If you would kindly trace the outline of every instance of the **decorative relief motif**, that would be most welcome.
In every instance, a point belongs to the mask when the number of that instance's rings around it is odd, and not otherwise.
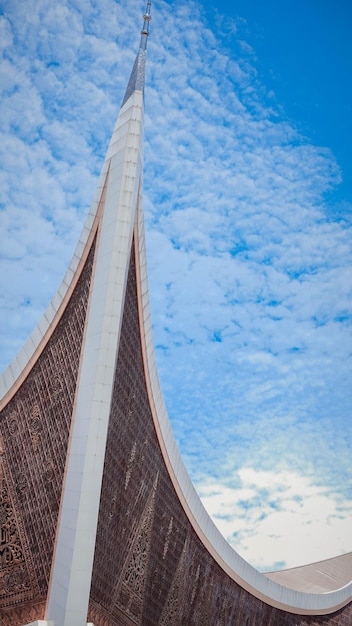
[[[147,573],[148,560],[150,549],[153,520],[154,516],[155,498],[158,477],[157,477],[150,495],[144,509],[139,526],[131,538],[131,544],[127,556],[115,593],[115,605],[128,614],[136,624],[140,624],[142,618],[144,595]]]
[[[8,426],[9,432],[11,436],[15,436],[18,432],[19,429],[18,424],[18,418],[17,414],[14,410],[10,415],[8,419]]]
[[[18,475],[17,480],[17,487],[20,492],[23,493],[27,490],[28,486],[28,482],[26,474],[24,472],[20,472]]]
[[[186,540],[169,592],[163,609],[159,623],[159,626],[180,626],[182,622],[180,613],[185,602],[184,592],[185,584],[185,563],[188,546],[188,541]]]
[[[0,622],[1,626],[23,626],[23,624],[28,624],[38,620],[42,620],[44,618],[45,608],[45,603],[36,604],[28,606],[28,605],[8,610],[3,609],[1,612]]]
[[[48,586],[67,450],[82,342],[89,291],[89,283],[94,254],[94,243],[82,272],[64,312],[47,344],[19,389],[2,412],[3,435],[6,446],[6,458],[3,464],[4,475],[13,512],[17,522],[18,535],[21,539],[22,555],[26,561],[22,564],[30,579],[30,588],[26,596],[3,591],[3,604],[10,615],[21,602],[36,603],[46,598]],[[16,581],[16,587],[21,589],[20,574],[13,575],[14,569],[9,566],[10,581]],[[33,619],[25,617],[19,624],[29,623],[44,616],[35,614]],[[11,625],[16,623],[14,618],[8,621]],[[10,544],[6,543],[7,554]]]
[[[44,466],[44,480],[48,483],[53,481],[55,474],[55,468],[54,464],[51,460],[47,460]]]
[[[54,375],[51,382],[51,386],[52,394],[54,398],[58,397],[61,393],[62,391],[62,387],[61,383],[60,378],[58,375]]]
[[[173,526],[173,517],[171,517],[166,535],[166,536],[163,553],[163,558],[164,560],[166,556],[168,551],[169,543],[172,532]]]
[[[133,444],[133,445],[127,465],[126,475],[125,480],[125,491],[127,488],[130,480],[133,467],[136,455],[137,447],[136,440]]]
[[[2,459],[4,452],[4,448],[3,441],[1,435],[0,436],[0,480],[4,479],[3,478],[3,472]]]
[[[135,393],[132,393],[130,396],[128,404],[128,415],[130,418],[133,414],[135,409],[135,405],[136,399]]]
[[[143,528],[138,541],[135,546],[129,563],[126,569],[124,577],[124,582],[132,589],[139,599],[142,599],[144,583],[143,575],[146,569],[148,546],[148,537],[147,528]]]
[[[40,438],[40,434],[43,426],[41,421],[40,414],[40,409],[38,403],[35,403],[32,408],[30,418],[30,428],[31,438],[33,445],[34,450],[37,451],[39,446]]]
[[[145,460],[148,446],[148,441],[146,440],[145,439],[142,445],[141,454],[140,453],[141,462],[145,462],[143,461]]]
[[[21,543],[14,513],[8,492],[6,483],[4,478],[1,479],[0,500],[0,606],[4,605],[3,599],[6,598],[5,604],[8,604],[8,599],[9,595],[17,594],[28,590],[30,585],[29,577],[26,566],[25,559]]]

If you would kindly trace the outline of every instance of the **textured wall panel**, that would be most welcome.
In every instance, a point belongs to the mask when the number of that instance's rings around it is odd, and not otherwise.
[[[63,315],[51,338],[23,384],[2,412],[0,418],[1,448],[0,539],[0,626],[28,623],[43,616],[44,606],[48,587],[67,450],[68,439],[75,393],[94,253],[94,245],[79,280]]]

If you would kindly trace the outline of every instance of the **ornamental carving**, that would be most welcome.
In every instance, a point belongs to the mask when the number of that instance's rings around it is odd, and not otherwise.
[[[40,603],[35,605],[20,607],[13,609],[7,610],[3,609],[1,612],[1,620],[0,622],[1,626],[23,626],[23,624],[28,624],[44,618],[45,608],[45,603]]]
[[[27,490],[28,486],[28,481],[26,476],[25,473],[22,472],[18,474],[17,480],[17,484],[18,490],[22,493],[23,493]]]
[[[135,441],[133,445],[129,458],[127,465],[126,475],[125,480],[125,491],[127,488],[130,480],[133,467],[136,455],[137,446]]]
[[[132,393],[130,396],[128,404],[128,415],[130,418],[133,414],[135,409],[135,405],[136,399],[135,393]]]
[[[180,612],[184,603],[184,591],[186,574],[185,569],[185,562],[188,545],[188,541],[186,540],[170,589],[162,613],[159,623],[159,626],[179,626],[182,622]]]
[[[39,403],[34,403],[31,410],[31,420],[34,421],[38,420],[40,417],[40,408],[38,404]]]
[[[30,428],[31,438],[33,445],[35,451],[37,451],[39,445],[40,439],[40,435],[42,428],[42,424],[40,416],[40,410],[39,406],[36,402],[32,408],[31,412],[30,421]]]
[[[53,463],[50,459],[45,463],[44,470],[44,478],[47,483],[52,482],[54,478],[55,472],[55,468]]]
[[[15,436],[18,432],[19,429],[18,424],[17,412],[12,412],[9,417],[8,420],[8,426],[9,432],[11,436]]]
[[[145,586],[147,577],[148,559],[150,551],[151,538],[155,504],[155,497],[158,478],[157,477],[150,495],[144,509],[139,526],[133,535],[130,540],[130,546],[120,578],[115,591],[115,604],[130,616],[136,624],[140,624],[142,616]]]
[[[168,551],[170,539],[172,533],[173,525],[173,517],[171,517],[166,535],[166,536],[163,553],[163,559],[165,559]]]
[[[145,462],[144,461],[146,457],[148,445],[148,441],[146,440],[145,439],[142,445],[141,453],[140,454],[141,462]]]
[[[62,387],[60,378],[58,375],[54,375],[52,379],[51,385],[52,393],[53,397],[55,398],[60,395],[62,391]]]
[[[9,596],[23,592],[28,591],[30,584],[29,576],[26,566],[24,554],[12,505],[10,500],[6,483],[4,479],[1,480],[0,505],[0,606],[4,604],[4,598],[7,605]]]
[[[1,526],[1,594],[0,626],[4,624],[27,624],[44,617],[44,612],[31,614],[31,607],[45,600],[48,588],[61,495],[78,370],[89,290],[89,281],[93,264],[94,243],[82,273],[55,329],[49,337],[46,345],[18,390],[2,411],[1,421],[5,452],[2,462],[3,477],[6,481],[8,506],[12,505],[12,531],[16,530],[15,539],[8,537],[9,526]],[[2,507],[1,520],[8,519],[6,509]],[[26,589],[26,582],[31,585]]]

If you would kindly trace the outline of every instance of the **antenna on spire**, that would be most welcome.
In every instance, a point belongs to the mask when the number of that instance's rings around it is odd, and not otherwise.
[[[151,2],[152,1],[148,0],[147,5],[146,11],[144,15],[144,19],[143,28],[141,32],[141,36],[140,49],[145,50],[146,50],[147,45],[147,41],[149,34],[149,24],[151,20],[150,10],[151,6]]]
[[[135,90],[139,90],[143,92],[144,88],[146,58],[147,41],[149,34],[149,24],[151,20],[150,10],[151,4],[151,0],[148,0],[146,11],[144,15],[144,19],[143,28],[141,32],[141,38],[139,50],[132,71],[123,101],[122,106],[124,105]]]

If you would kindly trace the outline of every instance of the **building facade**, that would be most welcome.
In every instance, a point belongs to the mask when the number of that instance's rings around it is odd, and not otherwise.
[[[208,517],[190,481],[176,447],[160,389],[154,357],[148,294],[143,215],[143,89],[151,6],[148,2],[137,56],[102,169],[93,203],[68,272],[40,324],[21,352],[1,377],[0,460],[1,493],[0,508],[0,626],[23,626],[31,623],[58,626],[84,626],[88,621],[96,626],[260,626],[352,625],[351,555],[286,573],[267,575],[258,572],[231,549]]]

